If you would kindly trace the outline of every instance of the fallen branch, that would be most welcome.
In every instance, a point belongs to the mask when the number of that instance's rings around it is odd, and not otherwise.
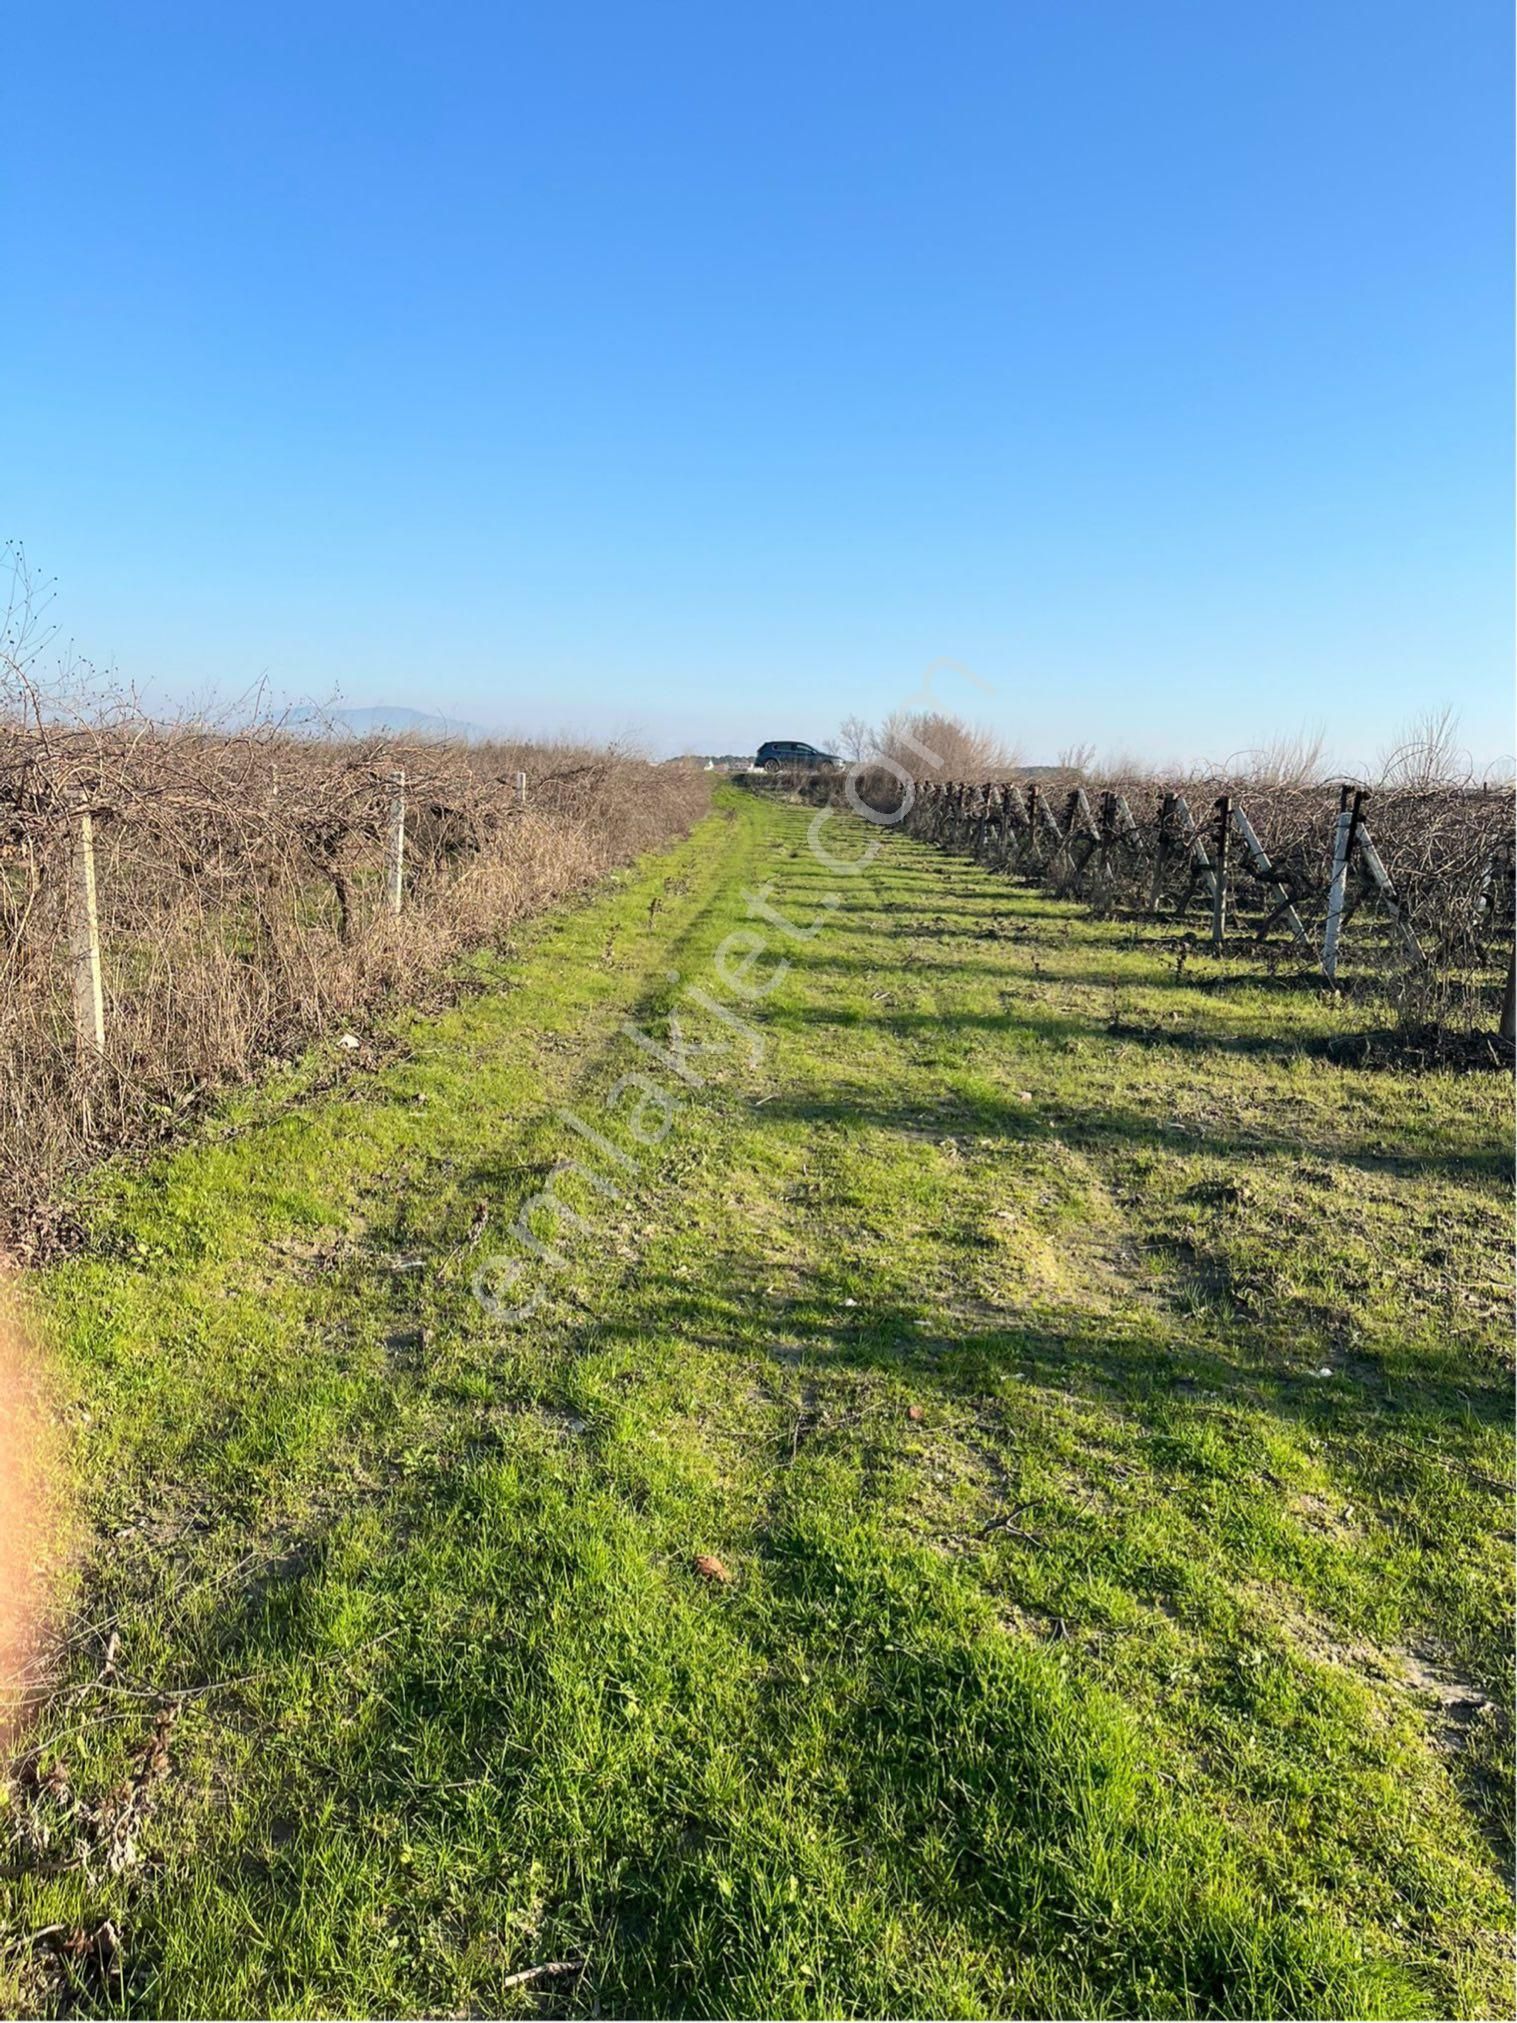
[[[507,1989],[528,1984],[539,1979],[581,1972],[587,1963],[584,1959],[569,1961],[548,1962],[518,1970],[506,1976],[500,1985]]]

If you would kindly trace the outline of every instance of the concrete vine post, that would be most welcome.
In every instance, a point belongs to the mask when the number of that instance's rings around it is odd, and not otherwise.
[[[1364,796],[1362,790],[1354,791],[1345,785],[1340,791],[1340,803],[1336,829],[1324,935],[1322,966],[1327,980],[1336,983],[1338,945],[1346,896],[1348,867]]]
[[[1229,827],[1231,808],[1230,796],[1223,794],[1216,802],[1217,824],[1212,916],[1212,946],[1218,953],[1223,948],[1226,929],[1226,881],[1229,851]]]
[[[391,775],[391,793],[389,807],[387,878],[388,909],[392,915],[399,916],[403,910],[404,887],[406,796],[406,776],[403,769],[398,769]]]
[[[1384,908],[1408,953],[1418,965],[1425,965],[1426,958],[1398,893],[1387,871],[1364,821],[1359,819],[1354,833],[1361,862],[1370,875]]]
[[[105,1035],[92,818],[86,799],[80,795],[75,803],[69,886],[70,939],[76,1043],[81,1060],[104,1056]]]
[[[1232,821],[1250,859],[1256,876],[1280,895],[1279,903],[1265,924],[1266,928],[1277,918],[1284,918],[1297,942],[1314,963],[1320,967],[1320,960],[1293,901],[1290,890],[1276,872],[1243,807],[1238,805],[1232,808]]]
[[[1102,793],[1097,856],[1097,895],[1104,902],[1108,893],[1113,874],[1113,855],[1117,831],[1116,794],[1108,790]]]

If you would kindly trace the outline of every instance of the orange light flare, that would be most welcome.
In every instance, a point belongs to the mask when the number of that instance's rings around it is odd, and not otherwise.
[[[40,1365],[24,1334],[8,1291],[0,1278],[0,1739],[6,1739],[25,1702],[30,1666],[36,1655],[42,1613],[41,1566],[47,1541],[48,1419],[42,1405]]]

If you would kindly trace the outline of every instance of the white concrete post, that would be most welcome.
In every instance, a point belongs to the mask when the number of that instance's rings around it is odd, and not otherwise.
[[[81,1057],[104,1055],[105,1036],[92,823],[89,807],[81,795],[76,805],[69,880],[70,939],[76,1042]]]

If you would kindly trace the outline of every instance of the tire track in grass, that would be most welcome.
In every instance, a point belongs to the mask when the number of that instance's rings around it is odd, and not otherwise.
[[[427,1150],[457,1055],[495,1038],[481,998],[431,1022],[412,1022],[412,1051],[376,1077],[375,1101],[288,1113],[273,1091],[274,1118],[260,1125],[256,1099],[245,1130],[162,1161],[165,1185],[124,1175],[106,1189],[93,1254],[62,1267],[49,1284],[57,1337],[75,1325],[75,1393],[122,1368],[109,1343],[130,1339],[129,1396],[158,1394],[160,1425],[142,1427],[93,1401],[88,1424],[110,1425],[113,1456],[91,1497],[106,1533],[81,1575],[88,1625],[59,1656],[89,1701],[97,1647],[113,1627],[122,1635],[122,1672],[142,1693],[192,1691],[241,1675],[285,1646],[298,1651],[303,1603],[343,1526],[387,1524],[399,1539],[413,1519],[410,1481],[449,1384],[444,1357],[409,1367],[379,1354],[378,1344],[407,1321],[423,1336],[443,1319],[434,1298],[394,1297],[392,1281],[363,1246],[385,1250],[396,1229],[373,1214],[408,1146]],[[604,896],[523,938],[545,977],[535,1001],[548,1028],[561,1008],[557,966],[598,935],[603,918],[634,930],[648,898],[676,882],[696,884],[695,896],[669,904],[633,973],[613,976],[586,1012],[593,1044],[608,1044],[617,1020],[645,1002],[667,931],[699,913],[731,847],[732,820],[717,817],[703,836]],[[263,1339],[274,1353],[250,1391],[234,1367],[222,1399],[196,1400],[173,1344],[190,1315],[197,1344],[222,1338],[244,1368],[235,1280],[255,1278],[261,1306],[278,1290]],[[437,1257],[467,1189],[458,1183],[456,1132],[425,1161],[435,1195],[403,1232]],[[81,1789],[112,1782],[108,1724],[96,1719],[79,1761],[79,1719],[59,1722]],[[345,1246],[342,1268],[290,1268],[289,1253],[312,1215]],[[518,968],[499,975],[508,995],[491,1001],[496,1023],[518,1031],[535,1004]],[[221,1693],[227,1728],[258,1736],[267,1714]],[[231,1430],[242,1451],[231,1466],[207,1471],[203,1463]],[[207,1745],[204,1782],[212,1785],[228,1769]],[[328,1361],[345,1367],[336,1383],[302,1373]],[[195,1234],[180,1254],[172,1238],[184,1226]],[[49,1723],[44,1715],[34,1739],[46,1754]],[[289,1148],[316,1139],[297,1167]],[[299,1425],[302,1446],[292,1451],[285,1429]],[[719,847],[702,871],[696,851]],[[293,1361],[284,1342],[310,1345]],[[430,1089],[432,1107],[412,1107]]]

